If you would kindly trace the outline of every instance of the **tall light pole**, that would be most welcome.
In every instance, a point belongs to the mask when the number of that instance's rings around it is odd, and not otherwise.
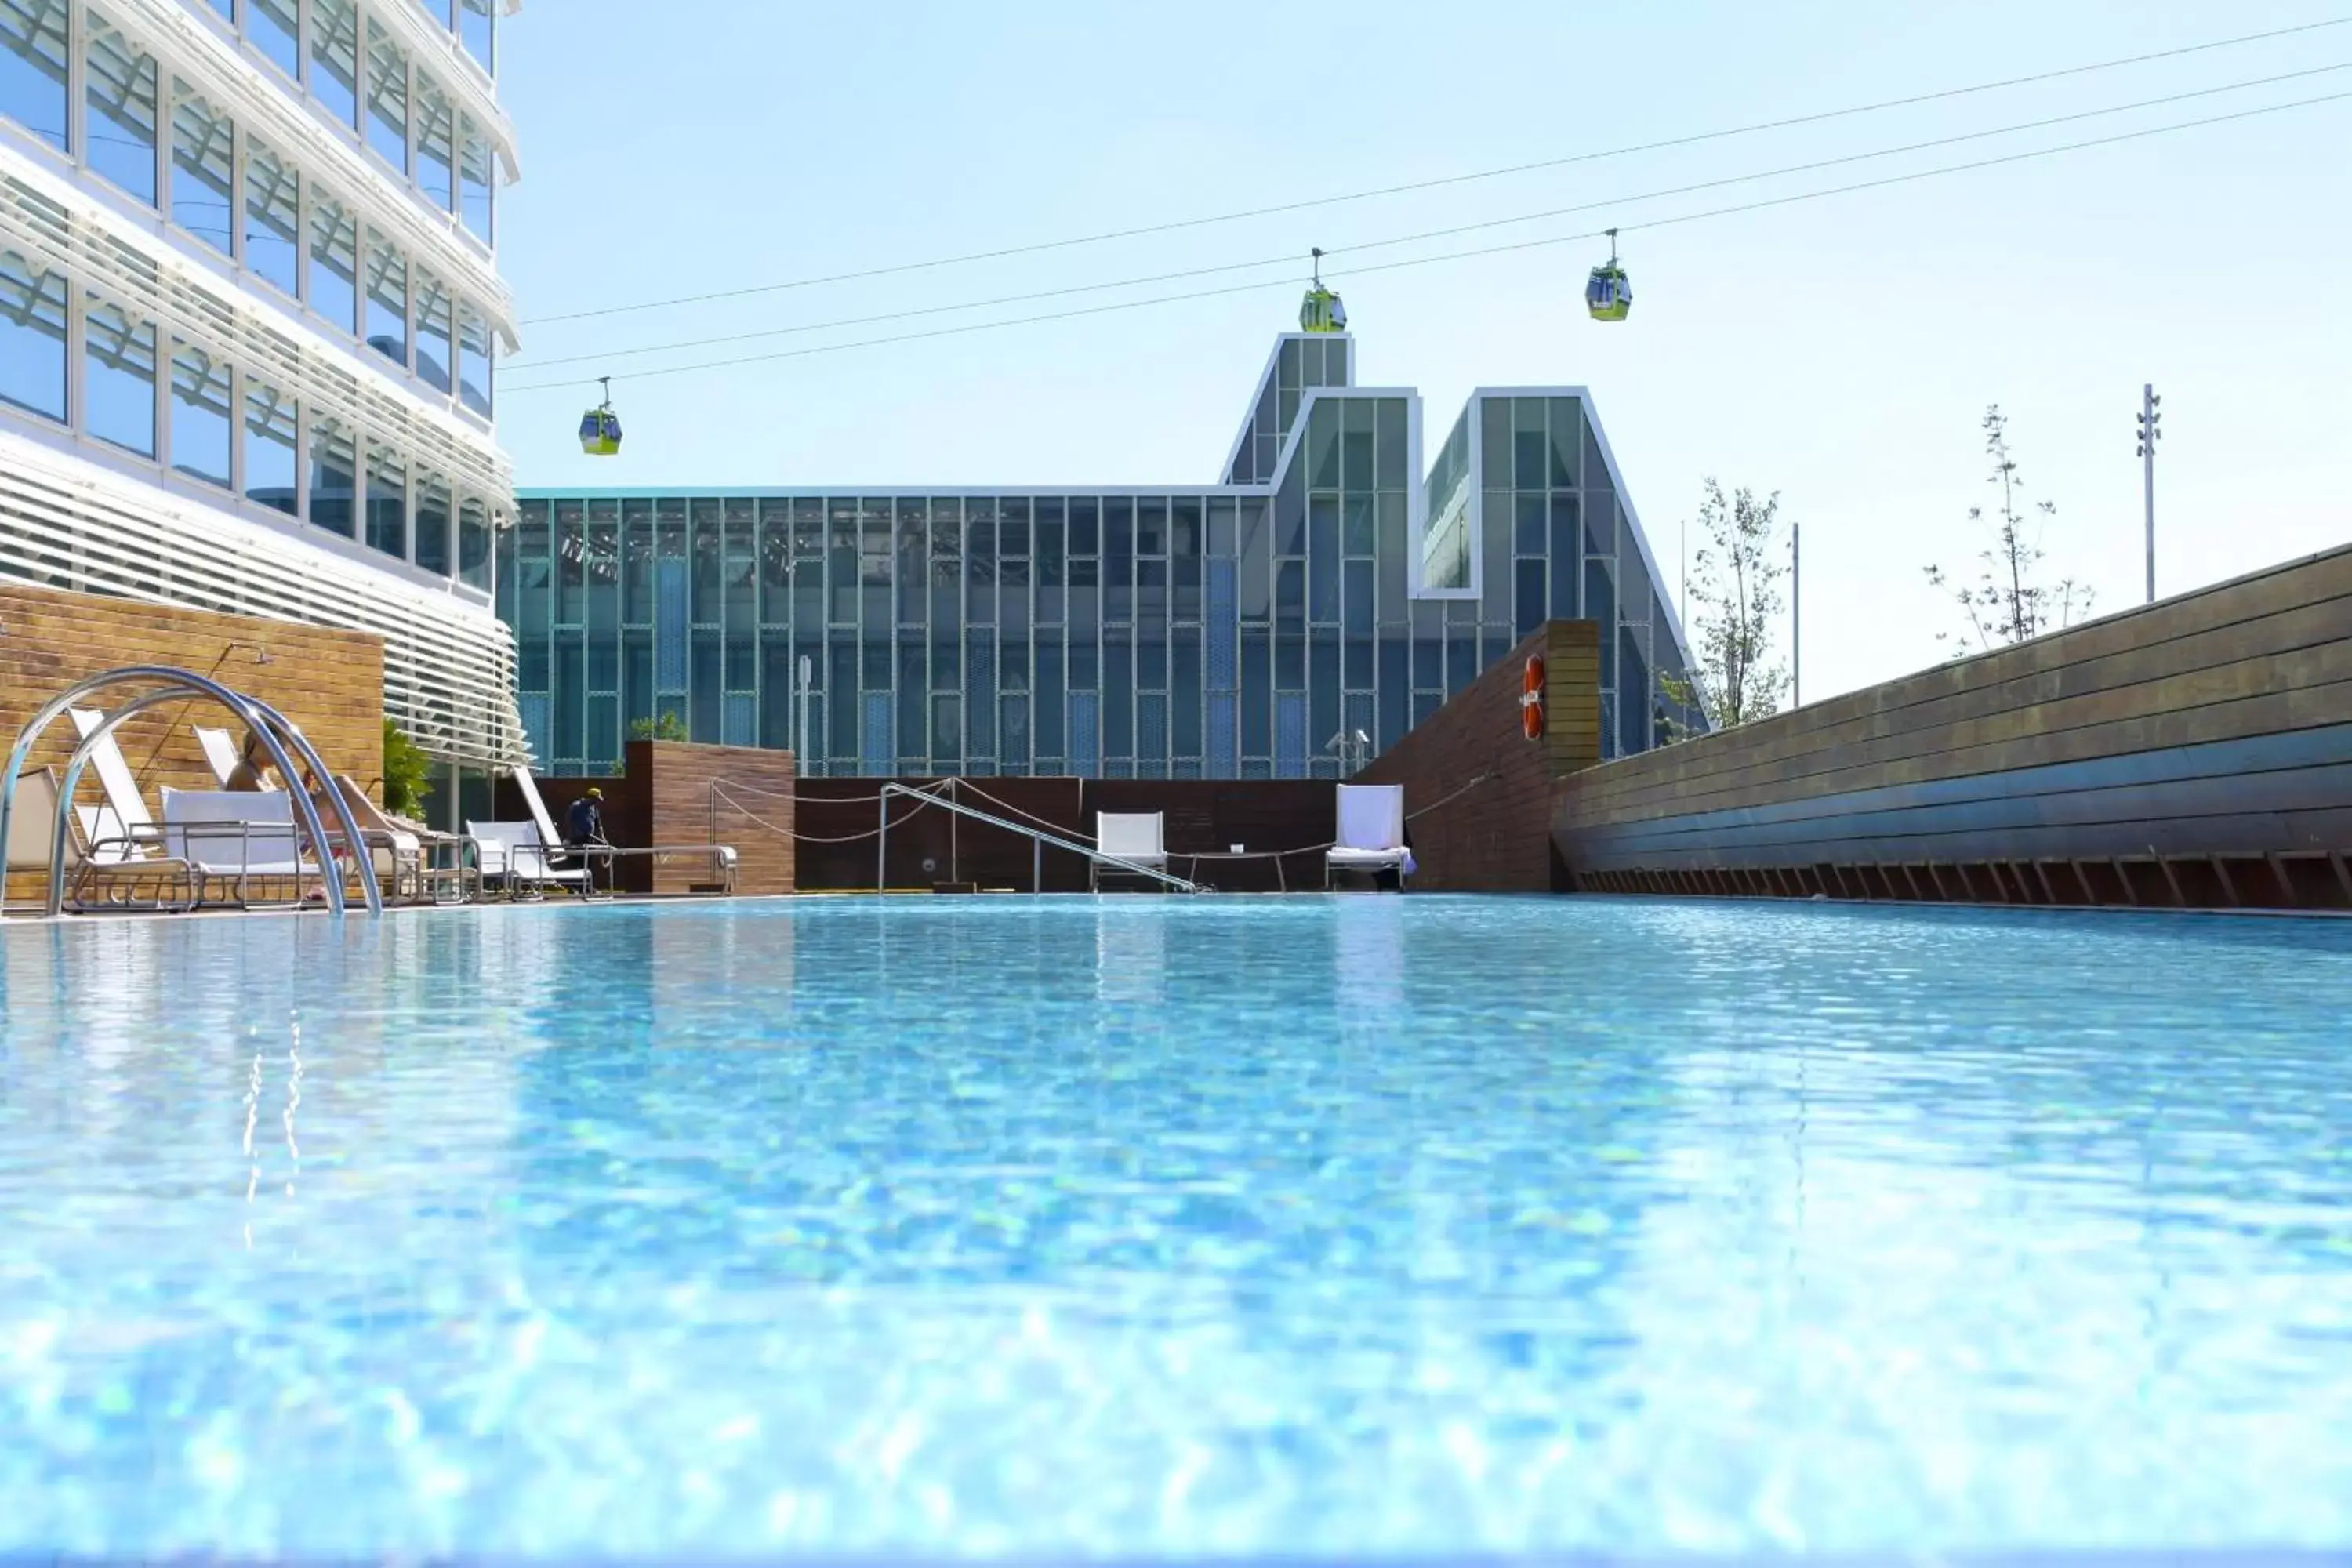
[[[2138,455],[2143,461],[2146,542],[2146,602],[2153,604],[2156,595],[2155,500],[2154,497],[2156,446],[2161,437],[2159,406],[2161,400],[2149,383],[2143,387],[2143,404],[2137,424]]]
[[[808,741],[810,691],[813,679],[813,662],[810,656],[803,655],[797,659],[797,729],[795,752],[795,772],[805,777],[810,772],[807,750]]]
[[[1791,629],[1792,708],[1801,706],[1801,524],[1791,522],[1791,584],[1790,598]]]

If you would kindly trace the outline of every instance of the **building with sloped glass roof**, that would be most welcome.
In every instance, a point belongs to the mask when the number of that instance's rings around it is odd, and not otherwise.
[[[1687,666],[1684,638],[1589,393],[1577,386],[1479,388],[1426,459],[1423,404],[1412,388],[1360,384],[1354,337],[1296,332],[1276,342],[1215,484],[1186,485],[523,490],[515,529],[499,539],[499,612],[518,633],[520,719],[543,771],[581,775],[614,772],[630,734],[669,717],[695,742],[797,749],[809,774],[1234,778],[1342,777],[1398,740],[1549,617],[1601,622],[1603,750],[1612,756],[1649,749],[1670,722],[1696,724],[1660,684]]]

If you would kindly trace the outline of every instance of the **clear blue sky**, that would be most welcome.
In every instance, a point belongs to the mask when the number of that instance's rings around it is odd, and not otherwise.
[[[2046,539],[2054,566],[2095,583],[2105,609],[2140,598],[2140,491],[2132,426],[2143,380],[2164,393],[2158,587],[2176,592],[2352,538],[2352,100],[1626,237],[1638,306],[1622,328],[1586,321],[1579,297],[1591,242],[1361,276],[1337,261],[1368,383],[1418,385],[1441,428],[1475,384],[1590,384],[1667,577],[1705,477],[1774,490],[1805,528],[1805,684],[1811,699],[1932,663],[1954,613],[1921,579],[1927,563],[1961,563],[1981,542],[1965,514],[1986,499],[1978,419],[2001,403],[2031,494],[2059,505]],[[706,0],[656,26],[642,0],[541,0],[506,24],[501,88],[522,137],[525,180],[504,195],[501,256],[525,318],[987,249],[1563,156],[2352,15],[2345,1],[2250,0],[2235,5],[1986,0],[1967,6],[1499,0],[1449,7],[1028,0],[1018,5],[823,6]],[[627,373],[669,363],[833,342],[1053,307],[1023,307],[633,358],[614,352],[1291,254],[1595,201],[1601,210],[1365,257],[1370,260],[1591,229],[2352,89],[2352,70],[1699,195],[1623,202],[1643,192],[2352,60],[2349,26],[1823,125],[1074,250],[604,320],[527,325],[499,414],[523,485],[821,485],[1213,482],[1270,338],[1292,321],[1302,279],[1284,268],[1084,297],[1076,305],[1265,279],[1265,290],[957,337],[645,380]],[[585,459],[572,434],[599,363],[533,370],[534,360],[602,354],[629,425],[623,458]],[[582,390],[511,390],[576,375]]]

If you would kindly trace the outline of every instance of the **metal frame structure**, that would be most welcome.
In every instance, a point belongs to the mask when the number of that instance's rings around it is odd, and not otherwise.
[[[162,666],[133,666],[91,676],[46,702],[18,732],[0,784],[0,843],[5,842],[18,780],[41,735],[69,708],[100,692],[131,684],[153,687],[111,712],[77,746],[59,780],[46,910],[51,919],[63,913],[66,847],[80,778],[94,749],[130,719],[161,705],[203,697],[216,702],[262,740],[272,764],[287,781],[297,828],[305,835],[320,865],[330,912],[340,916],[346,910],[341,875],[335,869],[331,842],[309,792],[292,785],[303,773],[333,790],[335,776],[299,730],[270,705],[189,670]],[[344,843],[349,847],[369,912],[380,916],[384,905],[364,836],[338,788],[332,804]]]

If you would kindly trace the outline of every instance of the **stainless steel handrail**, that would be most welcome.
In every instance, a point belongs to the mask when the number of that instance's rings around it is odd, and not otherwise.
[[[1097,864],[1112,866],[1155,879],[1187,894],[1205,892],[1203,886],[1165,871],[987,813],[928,791],[887,782],[880,790],[881,826],[877,848],[877,893],[887,889],[887,842],[889,802],[893,795],[915,798],[957,815],[969,817],[1031,838],[1036,844],[1048,845],[1082,856]]]

